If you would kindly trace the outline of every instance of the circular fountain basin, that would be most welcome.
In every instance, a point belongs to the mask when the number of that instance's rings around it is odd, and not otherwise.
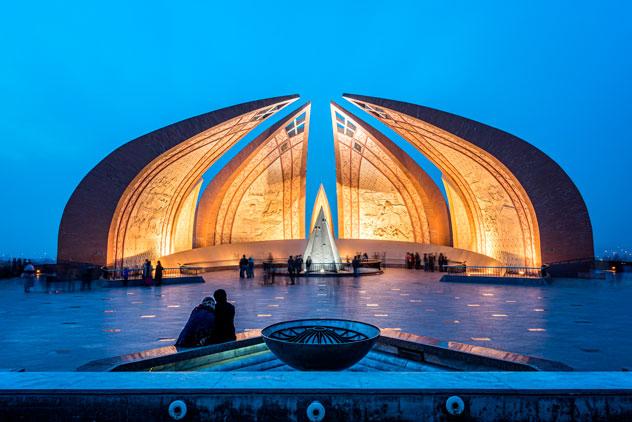
[[[349,368],[362,359],[371,349],[380,335],[380,329],[373,325],[361,322],[341,319],[303,319],[278,323],[267,327],[262,330],[263,339],[270,350],[282,361],[295,369],[307,371],[335,371]]]

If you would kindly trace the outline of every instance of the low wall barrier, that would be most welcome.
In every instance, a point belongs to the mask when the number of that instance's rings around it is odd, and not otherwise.
[[[446,266],[447,273],[455,275],[480,276],[488,277],[511,278],[541,278],[546,276],[546,270],[538,267],[514,266],[470,266],[463,264],[451,265]]]

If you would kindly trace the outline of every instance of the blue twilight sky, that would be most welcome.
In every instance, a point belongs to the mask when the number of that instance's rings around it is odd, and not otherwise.
[[[347,92],[392,98],[430,106],[478,120],[522,137],[555,159],[569,174],[585,198],[592,219],[597,254],[605,248],[632,247],[630,182],[632,103],[632,3],[623,1],[410,1],[211,2],[167,2],[155,1],[4,2],[0,16],[0,179],[3,183],[0,213],[0,255],[55,256],[58,224],[65,204],[78,182],[98,161],[120,145],[140,135],[179,120],[236,103],[295,92],[314,102],[308,163],[308,207],[310,211],[319,181],[324,181],[331,202],[335,201],[335,167],[327,102]]]

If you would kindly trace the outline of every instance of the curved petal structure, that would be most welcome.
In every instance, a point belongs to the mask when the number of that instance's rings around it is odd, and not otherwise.
[[[373,97],[345,94],[345,98],[371,114],[394,130],[418,149],[442,171],[449,202],[452,222],[454,247],[466,249],[490,256],[510,265],[538,266],[542,263],[552,263],[589,258],[594,255],[591,223],[584,201],[572,181],[558,165],[541,151],[515,136],[483,124],[458,116],[418,105]]]
[[[338,225],[339,239],[374,239],[450,245],[450,227],[446,203],[438,187],[426,173],[402,150],[384,135],[359,118],[332,101],[331,112],[335,144],[338,204]]]
[[[195,247],[203,247],[231,243],[274,240],[301,239],[305,237],[305,197],[306,165],[310,112],[310,104],[308,103],[261,134],[234,157],[218,174],[208,186],[201,198],[196,218]]]
[[[249,102],[218,110],[179,122],[140,137],[116,149],[87,174],[73,193],[65,208],[59,230],[58,261],[114,266],[135,265],[147,258],[152,259],[175,252],[183,248],[191,248],[191,238],[194,209],[202,175],[224,153],[261,122],[297,99],[298,95],[293,95]]]

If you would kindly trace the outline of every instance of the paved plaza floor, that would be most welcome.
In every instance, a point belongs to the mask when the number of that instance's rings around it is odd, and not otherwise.
[[[2,324],[0,343],[0,370],[22,368],[31,371],[49,371],[72,370],[91,360],[173,344],[193,307],[205,296],[218,288],[225,288],[236,307],[236,327],[238,331],[264,327],[278,321],[311,317],[342,317],[373,323],[383,328],[396,328],[406,332],[500,349],[561,361],[579,370],[613,370],[632,369],[632,337],[631,318],[632,278],[629,273],[610,280],[559,280],[550,285],[536,287],[482,285],[439,282],[440,274],[389,268],[383,275],[341,279],[325,278],[299,279],[296,285],[288,285],[285,278],[277,277],[275,285],[264,285],[259,277],[251,280],[239,280],[235,271],[209,273],[204,276],[207,283],[156,287],[103,288],[95,286],[89,291],[46,293],[40,284],[31,294],[24,294],[20,280],[0,280],[0,320]]]

